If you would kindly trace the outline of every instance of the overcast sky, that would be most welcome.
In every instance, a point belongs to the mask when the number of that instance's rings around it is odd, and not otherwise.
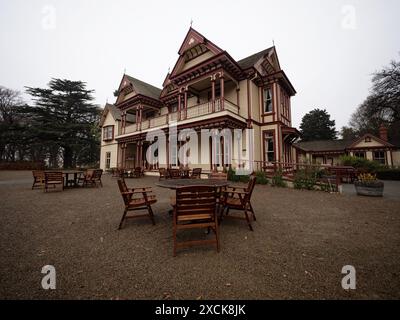
[[[67,1],[15,0],[0,0],[0,85],[23,91],[25,86],[44,87],[52,77],[86,81],[89,88],[95,90],[96,103],[114,102],[113,91],[118,87],[125,68],[127,74],[160,87],[169,69],[173,67],[178,57],[177,52],[188,30],[192,18],[194,28],[238,60],[271,46],[274,39],[281,65],[298,92],[292,102],[293,125],[298,126],[304,114],[316,107],[326,108],[336,121],[338,129],[347,123],[351,114],[367,95],[371,84],[371,74],[386,65],[393,59],[399,59],[400,45],[400,0],[335,0],[259,1],[207,0],[189,1],[127,1],[71,0]]]

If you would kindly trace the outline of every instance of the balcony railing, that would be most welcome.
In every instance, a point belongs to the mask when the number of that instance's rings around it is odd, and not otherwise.
[[[222,110],[221,104],[221,100],[215,100],[215,112],[212,111],[212,106],[211,102],[208,102],[190,107],[187,109],[187,113],[186,118],[184,111],[181,111],[181,121],[191,119],[213,113],[219,113],[217,112],[227,111],[231,112],[235,114],[239,114],[239,107],[231,102],[225,99],[224,102],[224,110]],[[141,128],[143,130],[160,127],[166,125],[171,122],[178,121],[178,112],[174,112],[176,113],[172,113],[156,117],[142,121]],[[136,123],[131,125],[130,125],[125,128],[125,134],[133,133],[137,131],[137,127]]]

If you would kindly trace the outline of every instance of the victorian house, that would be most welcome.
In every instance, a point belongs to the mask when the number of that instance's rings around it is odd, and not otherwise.
[[[241,60],[237,61],[226,51],[222,49],[195,30],[190,28],[179,50],[179,56],[173,69],[165,78],[161,89],[125,74],[121,81],[115,106],[106,106],[102,120],[101,168],[106,169],[112,167],[128,168],[143,167],[148,170],[156,169],[160,167],[172,167],[180,165],[178,158],[178,148],[169,148],[164,160],[160,163],[150,163],[145,160],[146,151],[150,143],[145,138],[148,132],[158,129],[165,131],[168,145],[168,129],[171,123],[176,123],[178,131],[189,127],[199,132],[203,129],[253,129],[248,137],[239,145],[222,141],[220,146],[216,147],[202,144],[199,152],[209,151],[212,156],[208,164],[191,162],[191,166],[201,167],[205,170],[221,170],[231,162],[235,166],[241,166],[246,161],[253,163],[255,168],[261,168],[270,162],[294,162],[296,154],[292,145],[299,135],[297,130],[291,126],[291,97],[295,95],[296,91],[281,67],[275,47],[271,47]],[[252,145],[251,153],[248,145],[250,140]],[[240,159],[242,152],[244,160]],[[239,154],[239,160],[234,157]]]

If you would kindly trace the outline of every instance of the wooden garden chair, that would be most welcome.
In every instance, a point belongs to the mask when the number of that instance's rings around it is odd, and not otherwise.
[[[77,183],[83,187],[89,186],[87,185],[93,186],[93,177],[95,173],[95,170],[93,169],[87,169],[82,175],[78,177],[78,181]]]
[[[224,212],[226,211],[225,217],[227,217],[246,220],[250,230],[253,231],[249,215],[249,211],[250,212],[254,221],[256,221],[256,217],[253,208],[251,204],[251,198],[256,182],[256,177],[252,175],[248,184],[247,188],[235,187],[228,187],[222,192],[224,196],[222,202],[223,207],[220,218],[223,219]],[[232,215],[228,217],[230,209],[235,210],[244,211],[244,217],[236,216]]]
[[[136,167],[133,172],[133,178],[142,178],[140,177],[144,176],[144,171],[142,167]]]
[[[148,187],[128,189],[124,179],[118,179],[118,184],[125,206],[124,212],[118,228],[119,230],[122,229],[123,224],[126,219],[131,219],[143,217],[149,217],[153,225],[155,225],[154,215],[152,210],[151,205],[157,202],[156,196],[151,194],[152,192],[152,188]],[[137,211],[140,210],[146,210],[149,212],[145,214],[126,215],[131,211]]]
[[[99,186],[103,187],[102,180],[101,180],[103,172],[103,170],[101,169],[95,169],[92,178],[92,183],[95,185],[93,186],[101,185]]]
[[[181,171],[178,169],[168,169],[168,174],[170,179],[181,179]]]
[[[165,179],[169,178],[167,177],[168,173],[167,169],[163,168],[159,168],[159,180]]]
[[[55,187],[56,189],[57,185],[61,185],[61,189],[63,192],[64,188],[64,182],[63,173],[61,172],[45,172],[45,186],[44,191],[47,192],[49,187],[49,186],[53,186],[54,189]]]
[[[228,174],[224,172],[211,172],[209,175],[209,179],[214,180],[218,180],[227,181],[228,179]],[[226,189],[226,187],[221,187],[217,188],[217,205],[218,209],[220,209],[222,202],[223,204],[224,196],[223,191],[227,190]]]
[[[192,171],[192,173],[190,177],[192,179],[199,179],[201,178],[202,168],[194,168]]]
[[[32,171],[34,182],[33,180],[32,190],[36,188],[43,188],[45,185],[45,172],[41,170],[36,170]]]
[[[173,218],[173,242],[174,240],[173,252],[174,258],[178,248],[182,248],[199,245],[216,245],[218,253],[220,248],[219,243],[218,218],[216,212],[216,201],[217,195],[215,187],[203,186],[191,186],[189,187],[181,187],[176,190],[176,203],[174,207]],[[215,239],[184,241],[177,242],[177,232],[181,230],[200,229],[204,228],[213,230],[215,235]]]

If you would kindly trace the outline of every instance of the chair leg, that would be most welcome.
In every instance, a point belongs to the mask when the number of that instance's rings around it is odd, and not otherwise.
[[[217,246],[217,252],[220,252],[219,234],[218,221],[215,221],[215,228],[214,230],[216,238]],[[217,217],[214,218],[217,219]]]
[[[248,215],[247,210],[246,208],[244,211],[246,219],[247,222],[249,227],[250,231],[253,231],[253,229]]]
[[[177,228],[175,219],[175,215],[174,213],[174,217],[173,234],[173,242],[174,240],[173,247],[173,257],[176,257],[177,241],[177,232],[176,228]]]
[[[253,208],[250,202],[249,201],[250,208],[252,215],[254,221],[257,221],[256,218]]]
[[[125,219],[127,213],[127,209],[125,209],[119,225],[118,230],[121,230],[122,228],[123,223]]]
[[[147,206],[148,208],[149,215],[153,225],[154,225],[156,224],[154,219],[154,215],[152,209],[150,205]]]

